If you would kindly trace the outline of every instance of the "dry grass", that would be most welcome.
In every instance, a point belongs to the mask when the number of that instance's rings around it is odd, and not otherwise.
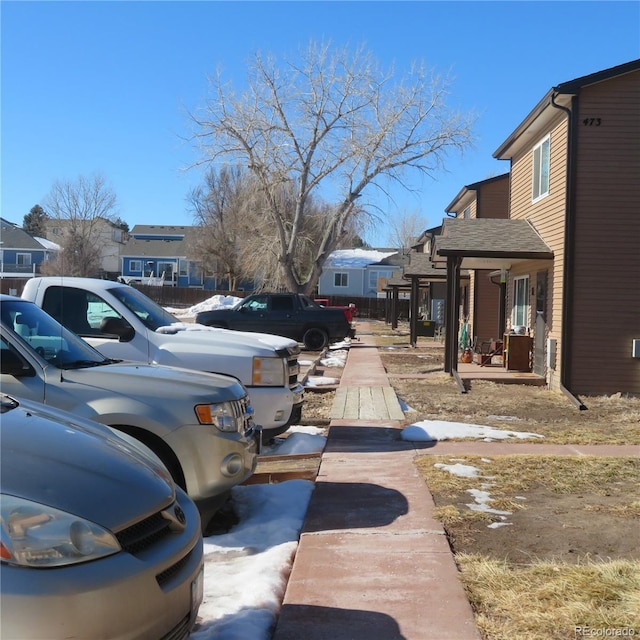
[[[515,570],[506,562],[473,555],[460,554],[456,558],[462,572],[462,581],[471,599],[478,626],[486,640],[558,640],[591,635],[595,637],[627,637],[640,634],[640,571],[637,562],[620,561],[608,562],[593,562],[576,565],[548,562],[535,563]]]
[[[391,331],[386,324],[371,322],[371,326],[381,358],[395,391],[416,413],[410,415],[410,421],[433,419],[476,423],[503,429],[507,423],[513,430],[540,433],[545,439],[532,439],[530,442],[568,444],[640,444],[640,397],[630,397],[621,395],[581,397],[589,410],[580,412],[564,394],[541,387],[516,384],[499,384],[488,381],[473,381],[470,393],[462,394],[450,376],[444,373],[444,344],[431,338],[420,338],[416,348],[409,347],[408,331],[401,329],[390,335]],[[410,376],[416,374],[419,378],[401,378],[396,375]]]
[[[417,464],[436,502],[435,516],[443,523],[461,571],[463,582],[484,640],[557,640],[580,637],[627,637],[640,634],[640,459],[631,458],[512,455],[486,459],[476,456],[445,457],[428,455],[417,458]],[[392,332],[387,324],[371,322],[381,357],[397,395],[415,411],[406,423],[427,419],[458,421],[541,434],[545,438],[530,440],[537,443],[586,444],[640,444],[640,398],[617,395],[581,398],[589,410],[579,412],[564,395],[543,388],[520,385],[502,385],[486,381],[474,381],[470,392],[462,395],[450,376],[443,372],[443,343],[422,337],[417,348],[409,348],[407,327]],[[510,526],[495,530],[488,528],[499,516],[469,508],[469,491],[483,483],[490,488],[489,507],[510,512]],[[477,467],[481,477],[455,476],[433,465],[457,463]],[[418,374],[419,379],[397,377]]]

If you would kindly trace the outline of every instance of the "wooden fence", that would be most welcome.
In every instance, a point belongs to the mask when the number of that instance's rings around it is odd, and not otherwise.
[[[163,286],[154,286],[135,284],[135,288],[139,290],[160,305],[165,307],[188,308],[204,301],[215,295],[242,297],[248,296],[252,292],[240,291],[207,291],[197,288],[186,288]],[[329,304],[333,306],[345,306],[351,303],[356,305],[358,317],[369,319],[389,320],[390,302],[383,298],[374,298],[346,296],[322,296],[329,299]],[[22,292],[26,280],[17,278],[0,279],[0,288],[2,293],[11,293],[19,296]],[[409,312],[409,300],[399,300],[397,308],[400,319],[408,320]]]

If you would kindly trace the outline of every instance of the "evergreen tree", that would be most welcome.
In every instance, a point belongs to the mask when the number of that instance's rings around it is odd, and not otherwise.
[[[29,213],[24,216],[23,223],[23,230],[33,236],[45,238],[46,236],[46,222],[49,217],[42,207],[37,204],[32,207]]]

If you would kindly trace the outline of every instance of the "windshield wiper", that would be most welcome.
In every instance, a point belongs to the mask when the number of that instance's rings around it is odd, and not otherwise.
[[[73,361],[65,361],[57,364],[61,369],[76,369],[94,367],[98,366],[102,366],[111,363],[107,360],[100,361],[90,360],[77,360]]]

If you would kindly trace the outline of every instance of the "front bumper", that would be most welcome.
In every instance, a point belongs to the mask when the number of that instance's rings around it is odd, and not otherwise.
[[[3,564],[0,605],[2,637],[26,640],[81,638],[108,638],[112,640],[137,640],[168,637],[185,638],[195,622],[201,596],[203,552],[199,514],[195,505],[178,489],[177,498],[186,516],[186,529],[174,533],[136,556],[123,551],[112,556],[81,564],[49,569],[22,568]]]
[[[262,426],[263,430],[273,435],[286,431],[289,426],[299,419],[304,401],[304,387],[299,382],[293,387],[247,387],[254,413],[255,421]]]
[[[192,499],[198,501],[204,500],[225,494],[233,487],[241,483],[253,474],[257,463],[257,445],[253,432],[246,437],[238,433],[225,433],[210,425],[198,425],[184,426],[171,432],[165,439],[178,458],[185,478],[187,492]]]

